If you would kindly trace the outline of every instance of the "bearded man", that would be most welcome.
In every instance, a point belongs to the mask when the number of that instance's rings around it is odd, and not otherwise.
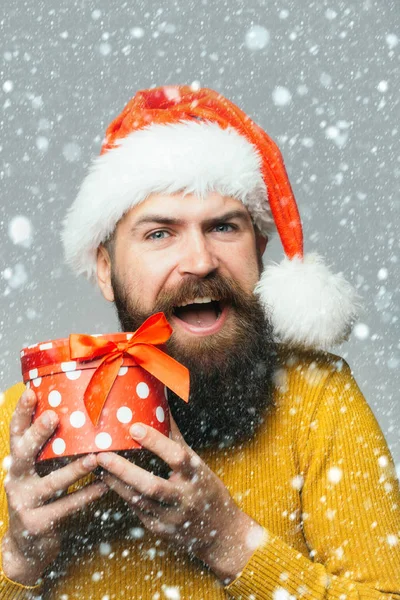
[[[214,91],[171,86],[138,92],[108,129],[102,152],[84,182],[64,225],[63,238],[68,264],[97,282],[105,299],[115,304],[123,331],[135,331],[153,312],[164,312],[174,331],[166,346],[169,354],[189,368],[191,379],[190,401],[186,407],[170,391],[171,438],[142,423],[132,423],[131,436],[169,468],[166,476],[112,452],[88,455],[41,478],[35,472],[35,456],[57,427],[57,414],[47,411],[31,425],[36,395],[19,384],[7,392],[1,433],[2,455],[11,454],[11,464],[0,499],[2,547],[1,598],[117,599],[208,598],[400,599],[400,491],[386,441],[343,359],[323,351],[347,336],[356,313],[356,295],[341,276],[330,273],[318,256],[304,257],[300,218],[279,150],[265,132],[237,107]],[[262,259],[269,235],[276,227],[286,255],[283,265],[264,268]],[[10,448],[6,435],[10,420]]]

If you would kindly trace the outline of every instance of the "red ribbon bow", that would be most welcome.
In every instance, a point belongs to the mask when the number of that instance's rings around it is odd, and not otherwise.
[[[82,334],[71,334],[69,338],[71,359],[81,361],[93,360],[103,356],[88,385],[84,395],[84,403],[92,423],[96,426],[109,393],[113,385],[123,361],[123,356],[127,354],[134,358],[136,363],[167,386],[186,402],[188,402],[189,394],[189,372],[187,368],[155,346],[165,343],[170,337],[172,333],[172,329],[162,311],[151,316],[135,331],[130,339],[125,342],[116,343],[100,338]]]

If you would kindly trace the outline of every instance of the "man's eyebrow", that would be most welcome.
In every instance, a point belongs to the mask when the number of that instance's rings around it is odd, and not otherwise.
[[[250,215],[246,209],[236,209],[204,221],[203,224],[207,227],[232,220],[237,219],[241,220],[245,222],[251,222]]]
[[[133,232],[140,228],[141,225],[148,224],[176,225],[180,225],[184,224],[184,221],[180,219],[168,217],[168,216],[160,214],[149,214],[141,217],[132,225],[131,232]]]
[[[147,214],[139,218],[133,225],[130,232],[135,232],[141,225],[148,224],[173,225],[180,226],[185,224],[185,220],[166,216],[162,214]],[[208,227],[222,222],[226,222],[230,220],[237,219],[247,222],[251,221],[249,213],[245,210],[236,209],[212,218],[204,220],[202,223],[203,226]]]

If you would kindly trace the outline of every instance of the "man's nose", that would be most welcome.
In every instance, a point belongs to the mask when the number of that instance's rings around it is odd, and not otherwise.
[[[209,274],[217,269],[219,265],[219,261],[206,239],[202,236],[197,236],[188,243],[183,251],[181,259],[179,263],[179,270],[181,275],[195,275],[199,277],[205,277]]]

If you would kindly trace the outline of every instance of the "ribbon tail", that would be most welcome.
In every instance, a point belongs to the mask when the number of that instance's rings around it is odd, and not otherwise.
[[[137,344],[128,350],[129,354],[134,357],[136,363],[160,381],[174,392],[186,402],[189,400],[189,389],[190,383],[189,370],[183,365],[171,357],[155,346],[144,344]]]
[[[84,394],[84,403],[89,416],[94,426],[97,426],[101,413],[110,391],[118,374],[120,367],[123,362],[122,354],[121,356],[112,357],[112,360],[108,357],[101,363],[94,373],[88,385]]]

